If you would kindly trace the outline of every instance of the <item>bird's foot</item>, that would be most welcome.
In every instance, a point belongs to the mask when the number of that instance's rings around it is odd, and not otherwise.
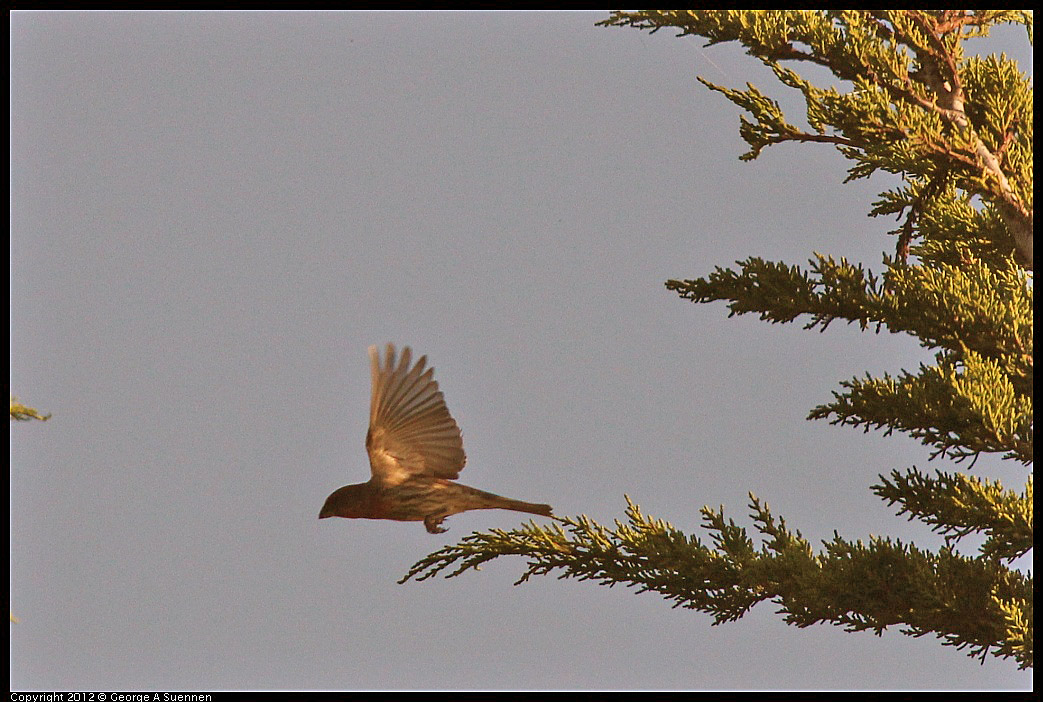
[[[440,526],[445,518],[444,516],[430,515],[424,518],[424,522],[427,532],[434,534],[444,533],[449,530]]]

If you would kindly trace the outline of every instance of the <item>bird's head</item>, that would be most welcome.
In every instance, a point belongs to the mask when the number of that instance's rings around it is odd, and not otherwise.
[[[354,518],[369,517],[371,513],[372,487],[368,482],[341,487],[329,495],[320,511],[319,518],[335,517]]]

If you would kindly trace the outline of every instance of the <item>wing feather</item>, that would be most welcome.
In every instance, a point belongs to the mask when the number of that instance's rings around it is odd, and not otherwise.
[[[425,368],[427,359],[424,355],[410,368],[412,353],[410,347],[404,347],[397,363],[394,345],[387,344],[383,360],[376,346],[370,347],[372,387],[370,426],[367,438],[367,448],[374,477],[387,484],[397,484],[411,477],[419,475],[451,479],[457,478],[466,461],[460,429],[446,407],[443,395],[433,377],[434,368]]]

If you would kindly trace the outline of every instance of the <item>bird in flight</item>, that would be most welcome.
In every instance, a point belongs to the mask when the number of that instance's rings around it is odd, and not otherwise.
[[[369,481],[342,487],[330,494],[320,512],[319,518],[335,517],[423,521],[428,533],[446,532],[440,525],[447,516],[470,510],[485,509],[504,509],[545,516],[552,516],[552,506],[510,499],[455,482],[466,461],[460,428],[450,414],[430,368],[425,371],[426,355],[410,368],[411,348],[405,346],[397,363],[394,345],[388,343],[383,361],[376,346],[369,347],[372,376],[370,423],[366,443],[372,474]]]

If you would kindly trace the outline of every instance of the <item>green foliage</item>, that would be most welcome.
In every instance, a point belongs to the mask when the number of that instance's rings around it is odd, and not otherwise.
[[[1030,475],[1023,493],[1017,494],[1003,488],[999,480],[990,482],[959,473],[950,474],[939,471],[934,479],[921,473],[914,467],[904,474],[894,469],[889,479],[881,476],[881,484],[873,486],[874,492],[891,504],[901,504],[900,514],[906,513],[931,525],[934,530],[946,535],[947,543],[952,543],[970,534],[985,533],[987,538],[981,549],[982,555],[989,559],[1004,559],[1009,562],[1027,553],[1033,546],[1033,511],[1032,507],[1033,479]]]
[[[708,45],[737,40],[776,74],[782,84],[802,92],[809,132],[787,122],[779,104],[748,83],[745,91],[730,89],[699,79],[704,85],[725,95],[754,118],[741,117],[740,134],[750,147],[743,160],[754,160],[766,146],[788,141],[833,143],[852,162],[848,179],[865,178],[878,171],[898,174],[910,184],[903,200],[906,206],[922,205],[911,192],[947,182],[995,207],[1004,219],[1010,234],[993,245],[1001,252],[1010,253],[1012,240],[1023,265],[1032,266],[1032,92],[1030,79],[1004,56],[963,57],[963,41],[988,35],[991,25],[1016,22],[1031,27],[1031,15],[1025,11],[788,10],[784,11],[696,10],[618,12],[599,24],[657,30],[668,26],[709,39]],[[835,86],[817,87],[780,62],[806,62],[824,67],[851,89],[842,92]]]
[[[994,655],[1015,656],[1024,668],[1032,665],[1031,628],[1032,579],[991,559],[963,557],[947,546],[935,554],[887,538],[871,537],[869,544],[848,542],[835,535],[818,555],[800,533],[791,530],[751,493],[751,517],[765,542],[757,549],[745,529],[724,518],[723,509],[702,508],[704,527],[711,532],[712,547],[664,522],[646,516],[627,498],[627,523],[615,522],[615,528],[606,528],[585,516],[557,519],[560,525],[542,527],[530,522],[517,530],[477,532],[418,561],[399,582],[426,580],[453,566],[447,577],[454,577],[504,555],[526,557],[527,569],[515,584],[523,583],[533,576],[560,571],[558,577],[591,580],[610,587],[620,584],[661,595],[681,607],[711,614],[715,625],[740,619],[758,602],[774,600],[786,622],[803,628],[827,621],[853,632],[870,630],[879,635],[889,626],[901,624],[903,633],[916,637],[932,633],[943,642],[983,659],[994,646]]]
[[[1032,89],[1030,80],[1006,56],[964,57],[963,41],[986,35],[995,23],[1025,24],[1031,41],[1031,15],[1024,11],[750,11],[696,10],[617,12],[599,24],[657,30],[666,26],[716,42],[737,41],[805,99],[807,130],[789,123],[778,104],[751,84],[739,91],[699,80],[746,111],[738,130],[751,149],[739,158],[753,161],[766,146],[789,141],[833,144],[851,163],[847,181],[881,172],[900,176],[900,186],[882,192],[867,214],[899,218],[894,256],[883,255],[880,273],[816,252],[807,269],[753,257],[695,279],[667,281],[667,288],[696,303],[726,301],[731,316],[752,313],[773,324],[808,317],[804,328],[825,331],[834,320],[911,336],[934,353],[934,363],[911,371],[841,381],[832,401],[810,410],[809,419],[909,435],[929,449],[928,458],[960,463],[990,453],[1024,466],[1033,462]],[[529,566],[519,581],[557,571],[561,577],[638,587],[713,616],[716,623],[739,619],[758,601],[773,600],[787,622],[803,627],[822,622],[879,633],[892,624],[911,636],[932,635],[983,660],[988,652],[1032,667],[1032,578],[1008,565],[1033,547],[1032,478],[1021,493],[963,473],[922,474],[915,466],[882,474],[875,495],[944,536],[947,544],[934,554],[889,538],[849,541],[835,534],[820,553],[751,495],[751,517],[763,539],[760,547],[721,510],[702,509],[711,544],[647,517],[628,498],[628,523],[606,528],[585,517],[558,519],[559,525],[474,534],[419,561],[402,580],[425,580],[451,567],[449,578],[505,555],[523,555]],[[829,69],[838,83],[820,88],[781,64],[785,61],[809,63]],[[960,539],[975,534],[985,537],[975,557],[954,550]]]
[[[34,419],[42,421],[48,420],[51,416],[50,414],[42,415],[36,410],[21,403],[14,396],[10,400],[10,416],[12,420],[27,421]]]

